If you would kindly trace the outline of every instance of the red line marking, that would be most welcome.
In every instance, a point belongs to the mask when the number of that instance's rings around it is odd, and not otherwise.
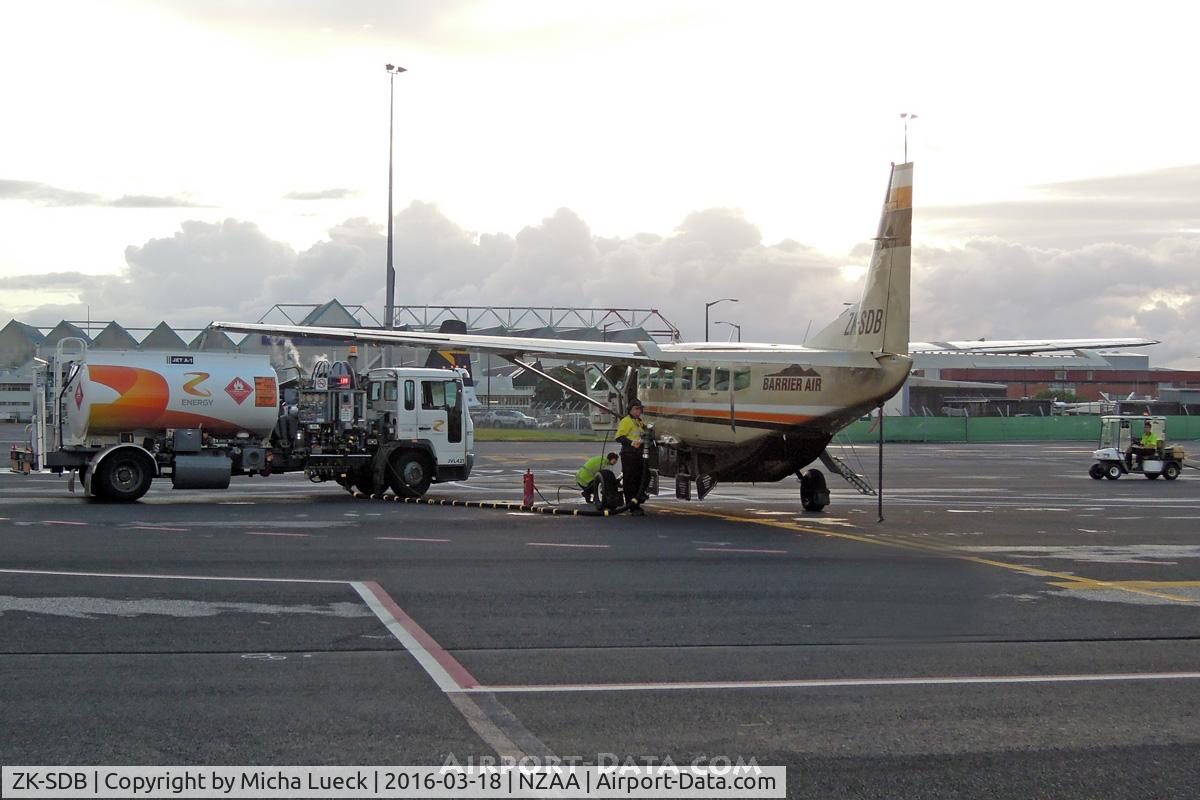
[[[425,649],[442,667],[461,688],[466,689],[479,686],[480,682],[403,610],[377,582],[367,581],[362,583],[393,616],[401,626],[421,644]]]
[[[289,537],[309,537],[309,534],[276,532],[252,532],[246,532],[246,535],[272,536]]]
[[[527,542],[527,546],[555,547],[572,548],[593,548],[598,549],[609,548],[611,545],[603,544],[587,544],[565,543],[528,542]]]
[[[784,550],[768,549],[735,548],[695,548],[701,552],[741,553],[779,554],[787,554],[791,551]]]
[[[75,526],[86,526],[89,524],[85,522],[72,521],[54,520],[44,520],[44,524],[70,525]]]
[[[448,543],[452,541],[448,539],[434,538],[402,537],[374,537],[379,540],[399,541],[418,542],[427,542]]]

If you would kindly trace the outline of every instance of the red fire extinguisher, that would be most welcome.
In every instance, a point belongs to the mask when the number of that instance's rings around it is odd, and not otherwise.
[[[523,506],[530,507],[534,504],[535,481],[531,470],[528,467],[523,479]]]

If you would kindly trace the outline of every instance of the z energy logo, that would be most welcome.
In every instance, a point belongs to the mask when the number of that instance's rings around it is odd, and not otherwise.
[[[211,398],[211,392],[199,385],[210,377],[209,373],[201,372],[184,373],[191,378],[183,384],[183,390],[188,394],[200,398]],[[208,406],[213,405],[215,401],[211,399],[196,399],[182,398],[180,404],[185,407]]]
[[[211,397],[211,392],[206,389],[199,388],[199,385],[210,377],[209,373],[201,372],[190,372],[184,374],[188,376],[194,376],[184,384],[183,389],[189,394],[201,397]]]

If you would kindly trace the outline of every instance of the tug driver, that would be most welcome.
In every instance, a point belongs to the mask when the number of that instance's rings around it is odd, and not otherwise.
[[[1143,434],[1139,442],[1131,444],[1129,451],[1126,456],[1126,466],[1132,470],[1132,461],[1135,456],[1140,467],[1146,457],[1156,455],[1161,439],[1153,433],[1151,421],[1147,420],[1144,424]]]

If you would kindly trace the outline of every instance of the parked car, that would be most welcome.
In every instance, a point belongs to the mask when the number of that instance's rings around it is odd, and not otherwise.
[[[496,409],[483,412],[473,416],[473,420],[479,427],[510,428],[535,428],[539,425],[536,419],[516,409]]]

